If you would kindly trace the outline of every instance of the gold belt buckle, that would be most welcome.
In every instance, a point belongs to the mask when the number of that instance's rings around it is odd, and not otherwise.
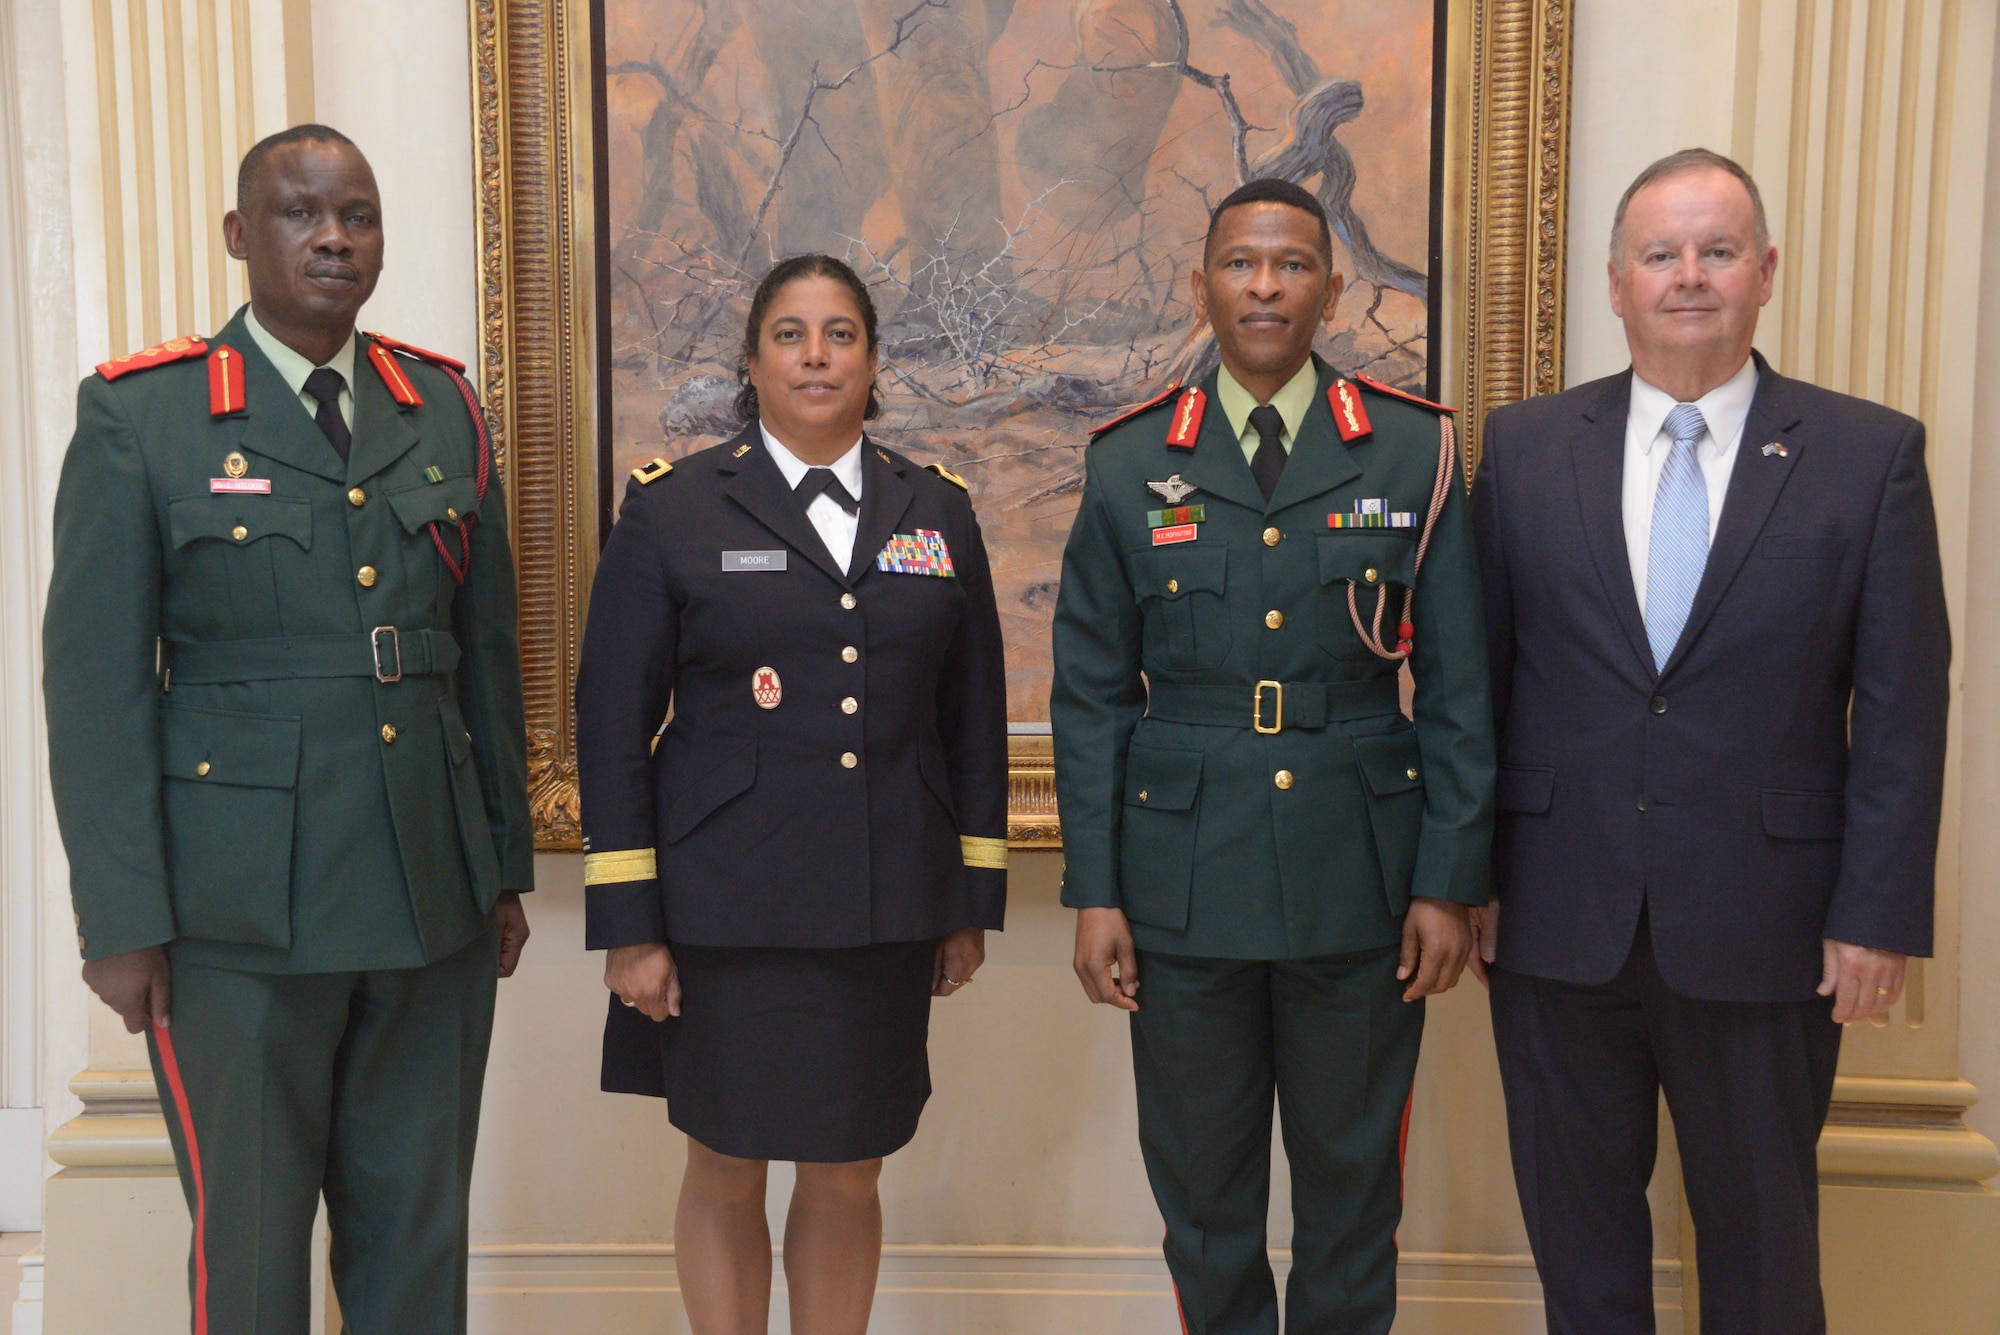
[[[379,683],[390,684],[400,681],[403,675],[403,666],[400,648],[400,634],[395,626],[378,626],[373,629],[370,636],[375,678]],[[394,656],[394,671],[385,671],[382,653],[382,636],[387,633]]]
[[[1274,680],[1261,680],[1256,683],[1253,693],[1253,728],[1258,734],[1273,735],[1283,731],[1284,684]],[[1269,727],[1263,726],[1262,697],[1267,686],[1276,693],[1273,725]]]

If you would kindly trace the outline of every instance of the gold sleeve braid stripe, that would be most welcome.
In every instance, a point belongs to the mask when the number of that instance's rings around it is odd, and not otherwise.
[[[1008,846],[1005,839],[961,835],[961,842],[963,862],[968,867],[986,869],[1005,870],[1008,865]]]
[[[639,849],[586,854],[584,880],[586,886],[648,880],[657,877],[657,859],[655,848]]]

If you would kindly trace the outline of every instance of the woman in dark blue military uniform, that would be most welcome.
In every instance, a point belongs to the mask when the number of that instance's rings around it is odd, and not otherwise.
[[[794,1330],[850,1335],[865,1332],[880,1256],[880,1160],[911,1139],[930,1089],[926,1047],[930,1000],[965,987],[983,958],[983,930],[1001,927],[1005,895],[1006,757],[1004,656],[987,559],[964,482],[940,468],[922,469],[864,436],[863,421],[875,415],[876,315],[864,285],[838,260],[811,254],[779,263],[755,292],[745,336],[741,433],[713,449],[636,469],[596,576],[576,695],[586,859],[588,948],[609,950],[603,1088],[666,1097],[670,1121],[690,1138],[676,1224],[677,1269],[695,1335],[747,1335],[767,1329],[771,1253],[764,1204],[768,1160],[799,1164],[784,1251]]]

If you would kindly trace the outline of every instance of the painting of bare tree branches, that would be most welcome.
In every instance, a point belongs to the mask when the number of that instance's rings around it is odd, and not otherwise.
[[[1246,178],[1279,175],[1312,189],[1328,208],[1348,291],[1319,348],[1334,365],[1425,393],[1432,359],[1436,0],[604,0],[604,91],[612,417],[608,478],[659,454],[673,459],[733,434],[743,318],[754,283],[778,257],[812,250],[844,257],[869,283],[882,317],[879,440],[923,463],[938,462],[969,480],[994,565],[1009,654],[1011,718],[1024,724],[1047,718],[1048,626],[1091,423],[1214,365],[1213,341],[1193,320],[1188,292],[1210,206]]]

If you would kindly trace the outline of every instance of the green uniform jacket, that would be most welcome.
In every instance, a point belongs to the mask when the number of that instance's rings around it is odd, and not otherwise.
[[[447,372],[409,355],[375,366],[364,335],[354,363],[351,458],[345,463],[250,337],[241,313],[208,344],[208,353],[85,383],[55,505],[55,562],[44,622],[44,688],[54,800],[70,866],[80,948],[86,960],[169,942],[176,959],[260,972],[409,968],[447,957],[486,930],[498,894],[533,888],[514,578],[498,474],[477,499],[481,446],[466,401]],[[468,579],[460,585],[440,551],[461,557],[459,521],[473,515]],[[242,363],[239,379],[210,389],[221,347]],[[400,404],[384,380],[399,372],[423,402]],[[226,489],[232,471],[251,487],[268,480],[268,492]]]
[[[1414,587],[1414,727],[1398,707],[1397,666],[1365,649],[1348,610],[1350,581],[1366,621],[1382,584],[1391,586],[1382,630],[1390,649],[1440,460],[1440,410],[1353,383],[1373,431],[1344,444],[1326,397],[1338,379],[1322,362],[1317,391],[1271,503],[1264,501],[1208,379],[1205,413],[1191,451],[1166,443],[1181,406],[1171,398],[1114,426],[1087,450],[1085,490],[1067,547],[1054,626],[1053,732],[1066,864],[1063,903],[1124,908],[1141,949],[1182,955],[1250,959],[1304,958],[1394,945],[1411,895],[1485,904],[1495,766],[1480,596],[1466,497],[1455,476]],[[1169,504],[1146,485],[1178,475],[1197,490],[1180,503],[1203,508],[1195,540],[1155,546],[1149,514]],[[1330,514],[1351,514],[1364,499],[1415,516],[1412,528],[1332,528]],[[1251,728],[1257,682],[1285,684],[1283,729],[1266,734]],[[1276,690],[1264,688],[1262,725],[1276,724]]]

